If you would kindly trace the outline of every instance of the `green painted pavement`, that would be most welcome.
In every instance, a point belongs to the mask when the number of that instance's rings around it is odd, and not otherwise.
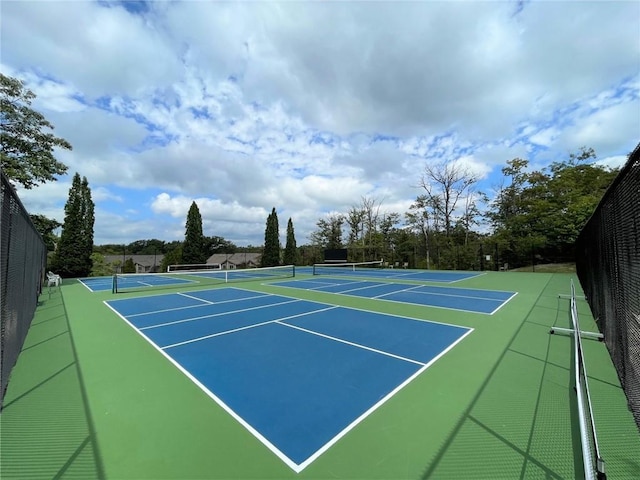
[[[571,337],[548,334],[552,325],[568,327],[568,300],[558,298],[558,293],[568,293],[571,274],[493,272],[458,283],[453,286],[515,291],[519,294],[493,316],[284,288],[256,282],[237,283],[230,286],[470,327],[475,331],[297,475],[282,462],[102,302],[115,297],[108,293],[90,293],[83,285],[66,282],[59,292],[44,296],[11,379],[1,419],[1,478],[218,479],[299,479],[538,478],[574,478],[580,473],[578,449],[572,436],[576,428],[571,379]],[[633,479],[640,473],[640,435],[626,407],[626,402],[604,344],[586,340],[585,347],[600,441],[610,478]],[[592,329],[596,326],[581,304],[582,329]],[[144,296],[143,291],[117,297]]]

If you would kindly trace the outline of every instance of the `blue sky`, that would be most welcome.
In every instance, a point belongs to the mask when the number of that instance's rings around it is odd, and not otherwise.
[[[585,146],[595,148],[599,161],[619,166],[640,139],[640,4],[636,2],[243,2],[199,2],[2,1],[0,66],[4,74],[20,78],[38,95],[34,104],[56,127],[55,133],[71,142],[74,151],[59,151],[58,158],[69,166],[69,173],[55,182],[19,193],[27,209],[62,221],[72,175],[77,172],[88,178],[96,206],[95,243],[102,244],[153,238],[183,240],[187,210],[194,200],[202,213],[204,234],[221,236],[239,245],[262,245],[266,220],[273,206],[277,209],[283,242],[288,217],[293,219],[298,244],[306,243],[318,220],[332,213],[345,213],[364,198],[376,200],[382,211],[404,213],[422,190],[418,186],[426,165],[444,160],[457,162],[481,178],[477,188],[491,196],[502,181],[500,169],[513,157],[527,158],[533,168],[541,168]]]

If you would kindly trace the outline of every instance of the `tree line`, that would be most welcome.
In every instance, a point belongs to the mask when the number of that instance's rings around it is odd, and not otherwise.
[[[574,241],[618,171],[595,163],[596,155],[592,148],[583,147],[576,153],[569,154],[567,159],[554,162],[542,170],[530,170],[528,160],[517,158],[507,161],[502,170],[503,178],[493,199],[477,189],[478,178],[460,163],[447,160],[426,166],[418,184],[423,193],[419,194],[406,213],[382,212],[382,202],[366,196],[344,213],[335,213],[318,220],[309,245],[302,247],[302,257],[306,263],[322,261],[322,249],[348,248],[350,261],[367,261],[383,259],[390,265],[414,268],[476,270],[510,268],[539,263],[574,262]]]
[[[508,160],[502,170],[502,181],[492,199],[477,189],[479,179],[458,161],[448,160],[426,165],[418,180],[419,193],[407,212],[385,212],[381,200],[365,197],[342,213],[334,213],[319,219],[308,243],[297,246],[292,219],[288,219],[285,248],[280,243],[277,213],[274,206],[266,221],[264,245],[240,247],[219,236],[205,236],[202,230],[202,217],[194,201],[187,215],[184,241],[138,240],[127,245],[93,245],[94,207],[88,180],[77,173],[73,177],[63,223],[32,213],[31,218],[50,252],[50,268],[58,270],[63,276],[85,276],[105,273],[104,255],[162,254],[165,264],[204,263],[213,253],[262,252],[262,267],[283,264],[307,264],[323,262],[323,249],[348,248],[350,261],[385,260],[389,265],[433,269],[499,269],[503,263],[511,267],[563,260],[573,261],[574,243],[583,225],[618,172],[595,163],[596,155],[592,148],[584,147],[541,170],[531,170],[528,160],[519,158]],[[13,183],[31,189],[67,173],[67,166],[56,159],[53,153],[56,148],[72,150],[70,143],[52,134],[53,125],[30,106],[35,95],[19,80],[0,74],[0,102],[2,118],[0,134],[0,157],[2,170]],[[63,230],[59,238],[54,233],[60,226]]]

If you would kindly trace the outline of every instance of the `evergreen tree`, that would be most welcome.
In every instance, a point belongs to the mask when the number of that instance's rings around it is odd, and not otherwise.
[[[65,206],[65,218],[58,248],[54,258],[53,267],[61,275],[67,277],[76,277],[89,276],[92,269],[93,232],[94,224],[94,204],[91,198],[91,192],[86,177],[82,178],[76,172],[69,193],[69,198]]]
[[[295,237],[293,224],[291,218],[289,218],[287,226],[286,244],[283,257],[283,261],[285,265],[293,265],[297,264],[297,250]]]
[[[276,266],[280,264],[280,251],[279,230],[277,214],[274,206],[271,213],[267,219],[265,233],[265,241],[261,264],[262,267]]]
[[[124,263],[123,268],[123,273],[136,273],[136,269],[135,264],[132,258],[128,257]]]
[[[82,225],[82,233],[81,237],[83,242],[82,249],[83,258],[87,258],[88,272],[90,273],[92,264],[91,255],[93,253],[94,233],[95,215],[94,211],[95,205],[91,197],[91,193],[87,178],[83,177],[81,185],[81,190],[82,200],[81,204]]]
[[[205,239],[203,233],[202,218],[195,200],[189,209],[186,222],[186,228],[185,239],[182,251],[182,262],[186,264],[205,264],[209,256],[206,250]]]

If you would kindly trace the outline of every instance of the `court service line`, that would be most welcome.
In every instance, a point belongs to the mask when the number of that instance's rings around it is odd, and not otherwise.
[[[397,294],[397,293],[408,292],[417,288],[421,288],[423,286],[421,285],[417,285],[412,287],[398,290],[391,292],[389,292],[372,297],[371,298],[377,299],[381,298],[385,296]]]
[[[332,306],[327,308],[298,314],[290,316],[249,325],[204,336],[165,346],[160,348],[164,350],[182,345],[193,343],[203,340],[220,336],[233,333],[240,331],[258,327],[273,323],[274,323],[299,317],[312,314],[317,312],[326,311],[337,308],[337,306]]]
[[[346,283],[329,283],[327,282],[322,285],[319,287],[308,288],[305,290],[319,290],[323,288],[334,287],[347,286],[351,286],[355,284],[370,283],[372,282],[365,280],[361,280],[359,281],[349,281]],[[306,279],[302,281],[306,282]],[[325,292],[328,293],[332,293],[330,292]],[[296,288],[298,287],[294,287],[292,288]],[[363,287],[366,288],[368,287]]]
[[[456,340],[420,368],[413,374],[368,409],[320,448],[313,454],[299,465],[296,471],[298,473],[308,466],[338,441],[376,410],[406,386],[419,376],[427,369],[464,339],[468,335],[474,330],[470,329]]]
[[[343,339],[318,332],[294,325],[283,323],[284,318],[274,321],[283,326],[299,330],[311,334],[359,348],[370,351],[404,361],[416,364],[421,366],[425,366],[425,363],[405,357],[404,357],[360,344],[348,341]]]
[[[270,296],[266,294],[262,294],[251,297],[247,297],[238,299],[234,299],[217,302],[213,302],[207,301],[204,303],[196,305],[191,305],[164,309],[151,311],[128,315],[128,318],[150,315],[154,315],[158,314],[172,311],[185,310],[191,308],[206,307],[214,304],[217,305],[234,302],[265,297]],[[179,293],[177,294],[205,302],[204,300],[200,299],[196,297],[191,297],[185,294]]]
[[[376,284],[376,283],[371,282],[369,282],[374,284],[372,285],[367,285],[363,287],[354,288],[345,290],[337,293],[349,294],[347,293],[351,292],[373,288],[377,288],[375,287],[390,285],[387,283],[380,283]],[[355,282],[358,283],[360,282]]]
[[[426,291],[422,292],[418,291],[416,292],[410,292],[422,295],[429,295],[444,296],[458,298],[466,298],[470,299],[491,301],[502,302],[506,302],[514,296],[512,294],[507,300],[500,299],[483,297],[466,295],[458,294],[453,294],[432,292]],[[401,293],[399,291],[393,293]]]
[[[156,328],[178,324],[193,321],[221,316],[228,315],[266,308],[304,301],[299,299],[294,299],[296,300],[292,300],[253,307],[246,308],[242,309],[223,312],[195,317],[191,317],[184,319],[152,325],[140,328],[141,331]]]

